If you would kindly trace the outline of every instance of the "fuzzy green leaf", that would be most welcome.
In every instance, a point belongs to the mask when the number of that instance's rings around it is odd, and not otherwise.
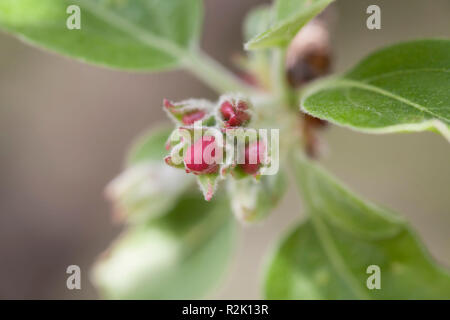
[[[334,0],[278,0],[275,4],[275,18],[269,29],[257,35],[256,35],[245,44],[246,50],[263,49],[273,47],[287,47],[291,41],[301,28],[330,4]]]
[[[235,235],[235,224],[226,200],[215,199],[211,202],[206,202],[197,194],[190,194],[182,197],[174,209],[168,214],[145,225],[141,225],[127,230],[116,242],[95,266],[92,276],[93,281],[103,297],[114,299],[192,299],[201,298],[217,284],[227,266],[233,247]]]
[[[441,132],[450,142],[450,40],[421,40],[396,45],[383,49],[371,55],[358,64],[354,69],[340,77],[321,80],[307,88],[302,98],[301,105],[302,110],[316,117],[363,132],[374,133],[383,133],[431,130]]]
[[[265,293],[268,299],[450,299],[450,273],[435,264],[415,234],[405,222],[393,213],[360,199],[343,187],[316,165],[299,156],[296,163],[297,177],[301,185],[306,207],[310,216],[308,220],[296,228],[283,240],[272,258],[266,276]],[[367,268],[373,265],[380,267],[380,289],[368,289],[367,282],[372,273],[367,273]]]
[[[201,0],[50,0],[1,0],[0,5],[0,28],[12,33],[34,44],[83,61],[114,68],[137,70],[160,70],[178,66],[183,55],[197,45],[202,19],[203,9]],[[66,22],[70,15],[65,12],[69,5],[78,5],[81,10],[81,30],[68,30]]]

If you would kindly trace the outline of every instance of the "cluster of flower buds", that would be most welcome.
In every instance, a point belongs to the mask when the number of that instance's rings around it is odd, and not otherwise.
[[[188,100],[175,103],[164,99],[164,107],[177,126],[170,136],[166,146],[170,153],[165,159],[166,163],[177,168],[183,168],[186,172],[195,174],[207,200],[211,199],[218,181],[229,174],[238,179],[244,177],[252,176],[259,179],[262,168],[268,163],[267,148],[267,142],[258,136],[257,130],[246,127],[252,122],[253,108],[250,101],[239,96],[227,96],[221,98],[216,105],[204,100]],[[240,141],[238,147],[234,146],[235,141]]]

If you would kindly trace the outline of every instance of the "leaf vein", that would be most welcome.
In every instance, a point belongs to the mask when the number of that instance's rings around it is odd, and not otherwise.
[[[108,10],[107,10],[91,1],[81,0],[74,0],[77,2],[93,14],[107,23],[119,30],[128,34],[146,46],[163,51],[174,58],[179,58],[183,56],[185,51],[178,46],[136,25],[125,20],[121,17]]]
[[[450,119],[444,117],[433,112],[429,110],[425,107],[417,103],[388,91],[376,86],[370,84],[362,83],[357,81],[345,79],[337,80],[334,84],[335,87],[343,86],[341,87],[352,87],[372,92],[379,94],[398,101],[408,105],[414,108],[446,122],[450,122]]]

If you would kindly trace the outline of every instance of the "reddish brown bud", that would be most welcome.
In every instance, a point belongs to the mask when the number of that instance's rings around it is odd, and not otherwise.
[[[307,114],[303,114],[303,121],[302,132],[304,140],[304,144],[305,150],[308,156],[312,158],[317,158],[320,153],[320,141],[319,136],[317,130],[325,128],[328,124],[328,122],[315,117],[311,116]]]
[[[240,74],[240,79],[244,81],[246,83],[252,86],[257,87],[261,87],[260,83],[259,82],[257,77],[251,73],[244,73]]]
[[[327,126],[328,124],[329,123],[325,120],[320,119],[309,115],[308,114],[304,114],[304,121],[305,125],[310,126],[313,128],[322,128]]]
[[[216,173],[218,171],[219,167],[215,160],[216,150],[215,138],[212,136],[205,136],[193,143],[189,148],[184,158],[185,166],[187,172],[192,172],[198,174]],[[209,149],[205,151],[206,147]],[[209,152],[207,151],[213,149]]]
[[[308,82],[325,75],[329,73],[331,66],[331,53],[329,37],[327,26],[322,20],[316,18],[311,21],[303,28],[298,33],[289,46],[287,54],[287,79],[290,85],[295,88],[303,85]]]

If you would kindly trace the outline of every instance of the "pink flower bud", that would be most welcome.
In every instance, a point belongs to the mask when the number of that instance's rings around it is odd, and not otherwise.
[[[203,101],[195,100],[192,99],[174,103],[166,99],[164,99],[163,103],[166,110],[172,119],[174,119],[177,123],[181,123],[188,126],[193,124],[197,121],[204,119],[207,115],[206,108]]]
[[[265,162],[265,153],[266,147],[264,141],[258,141],[252,143],[245,148],[245,163],[240,165],[244,172],[253,175],[257,173],[262,163]]]
[[[196,111],[183,115],[182,120],[183,124],[187,125],[191,125],[195,123],[195,122],[204,118],[205,116],[205,112],[200,110],[198,111]]]
[[[216,157],[216,149],[215,138],[212,136],[205,136],[193,143],[189,148],[184,158],[185,167],[187,172],[192,172],[196,174],[200,174],[215,173],[219,170],[219,166],[216,162],[215,155]]]
[[[168,109],[170,109],[175,108],[174,104],[169,100],[165,98],[163,100],[164,107]]]
[[[220,111],[225,122],[225,127],[233,127],[245,125],[249,121],[251,117],[248,111],[248,106],[247,102],[240,100],[233,102],[227,100],[221,104]]]

